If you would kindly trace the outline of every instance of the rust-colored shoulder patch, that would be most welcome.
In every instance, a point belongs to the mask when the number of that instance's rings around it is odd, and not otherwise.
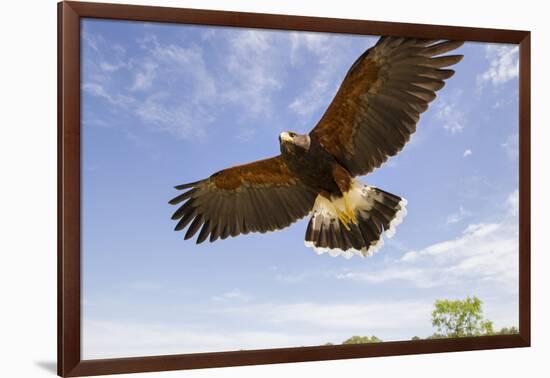
[[[377,44],[364,52],[351,67],[322,118],[310,133],[353,177],[366,174],[385,163],[389,157],[396,155],[410,139],[410,135],[415,132],[420,115],[427,110],[429,103],[435,99],[435,92],[443,87],[444,81],[453,75],[454,71],[446,68],[460,62],[462,55],[441,55],[460,47],[463,43],[459,41],[439,41],[408,38],[382,37]]]
[[[210,177],[215,186],[220,189],[230,190],[234,190],[241,186],[242,182],[242,178],[235,172],[231,172],[229,168],[216,173]]]
[[[348,192],[351,186],[352,177],[351,176],[348,171],[341,166],[337,164],[336,164],[333,169],[332,173],[334,180],[336,183],[341,192],[344,193]]]
[[[347,76],[341,85],[337,93],[322,118],[314,129],[314,132],[325,149],[338,158],[343,158],[344,153],[353,154],[353,147],[354,119],[360,107],[365,107],[368,105],[361,102],[360,96],[368,92],[371,87],[373,87],[379,78],[379,67],[373,58],[368,55],[361,61],[354,68]]]
[[[221,171],[211,176],[211,180],[217,188],[227,190],[236,190],[242,185],[270,186],[286,186],[296,184],[296,179],[292,174],[280,156],[275,157],[232,167]]]

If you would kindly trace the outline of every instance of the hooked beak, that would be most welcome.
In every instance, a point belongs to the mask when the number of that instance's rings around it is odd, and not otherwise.
[[[288,142],[292,143],[293,141],[293,139],[287,132],[283,132],[279,135],[279,139],[280,143],[284,142]]]

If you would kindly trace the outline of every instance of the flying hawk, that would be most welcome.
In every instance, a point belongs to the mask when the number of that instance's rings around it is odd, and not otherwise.
[[[292,132],[282,132],[279,137],[281,155],[222,170],[205,179],[177,186],[176,190],[186,190],[169,202],[174,205],[184,202],[173,214],[172,219],[178,221],[175,230],[181,230],[188,226],[185,239],[192,238],[200,228],[197,242],[212,241],[251,232],[265,232],[279,230],[306,216],[311,215],[305,237],[305,243],[319,253],[326,252],[351,258],[353,254],[368,256],[381,246],[383,232],[389,237],[405,214],[406,199],[375,187],[363,184],[355,177],[367,174],[383,164],[388,158],[399,153],[415,131],[419,118],[454,71],[446,68],[460,62],[462,55],[442,55],[461,46],[463,42],[426,40],[390,37],[381,37],[375,45],[364,52],[351,66],[326,112],[309,134],[302,135]]]

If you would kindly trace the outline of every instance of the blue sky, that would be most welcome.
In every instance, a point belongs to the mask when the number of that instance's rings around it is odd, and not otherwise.
[[[352,335],[375,335],[384,340],[400,340],[433,334],[429,316],[435,299],[476,295],[484,301],[485,315],[499,327],[517,325],[518,91],[517,50],[514,46],[467,43],[459,50],[465,57],[418,125],[417,132],[402,153],[362,180],[408,199],[408,216],[378,253],[368,259],[319,256],[303,245],[306,219],[280,232],[261,235],[248,235],[198,246],[173,230],[172,207],[166,202],[177,194],[172,186],[206,177],[225,167],[278,154],[278,134],[285,129],[305,133],[316,124],[350,65],[378,37],[219,28],[85,19],[82,26],[82,160],[83,358],[99,358],[340,343]]]

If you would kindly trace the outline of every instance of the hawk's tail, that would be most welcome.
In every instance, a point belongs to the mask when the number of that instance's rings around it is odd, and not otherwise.
[[[383,245],[382,233],[389,237],[393,236],[394,230],[406,214],[405,206],[407,201],[400,197],[371,186],[363,185],[357,181],[353,181],[352,188],[341,197],[328,199],[320,195],[316,199],[312,215],[307,228],[305,240],[306,246],[312,247],[319,254],[327,252],[332,256],[342,255],[348,258],[356,254],[365,257],[371,255]]]

